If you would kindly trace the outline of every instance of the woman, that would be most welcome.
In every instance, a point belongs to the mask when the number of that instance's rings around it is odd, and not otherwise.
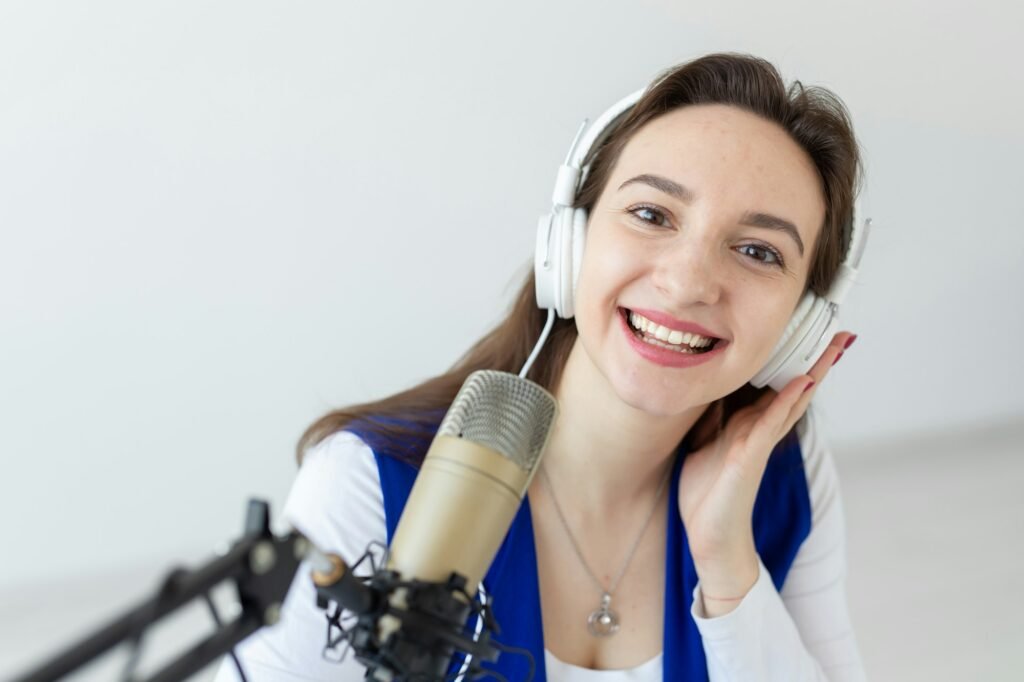
[[[479,369],[520,371],[555,395],[561,408],[543,462],[515,522],[484,585],[492,595],[503,642],[533,651],[539,680],[863,680],[864,673],[846,609],[844,520],[835,469],[808,408],[815,389],[856,336],[844,331],[826,339],[808,372],[757,389],[752,383],[775,353],[807,291],[824,297],[838,278],[853,235],[853,202],[860,176],[859,154],[845,107],[827,91],[784,85],[774,66],[746,55],[713,54],[676,67],[662,74],[591,149],[574,204],[585,221],[586,241],[570,293],[554,304],[560,315],[541,354],[529,355],[545,325],[531,274],[507,318],[446,373],[386,399],[330,413],[311,425],[299,443],[300,468],[283,516],[317,543],[354,561],[372,540],[386,542],[438,423],[469,373]],[[306,573],[295,579],[280,624],[253,636],[239,647],[241,662],[253,679],[362,679],[363,670],[351,657],[339,665],[323,659],[325,613],[317,609]],[[504,653],[498,666],[508,679],[524,679],[528,665],[520,657]],[[233,663],[226,660],[217,680],[235,679]]]

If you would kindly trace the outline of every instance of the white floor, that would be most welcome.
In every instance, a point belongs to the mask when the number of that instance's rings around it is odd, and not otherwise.
[[[1024,679],[1024,494],[1024,422],[964,435],[862,446],[855,451],[835,450],[841,475],[849,535],[849,603],[870,679],[874,682],[935,682],[952,681],[1018,682]],[[55,586],[0,586],[0,678],[7,679],[150,594],[170,565],[127,568],[122,574],[78,580]],[[152,669],[171,652],[180,652],[211,627],[205,610],[196,605],[155,634],[144,669]],[[116,680],[125,655],[121,652],[71,680]],[[216,666],[210,666],[193,679],[209,682]],[[194,553],[185,563],[192,566],[204,553]]]
[[[1024,445],[1024,422],[962,435],[867,446],[857,452],[836,451],[842,482],[849,535],[849,597],[852,614],[870,679],[877,681],[920,682],[959,681],[1024,681]]]

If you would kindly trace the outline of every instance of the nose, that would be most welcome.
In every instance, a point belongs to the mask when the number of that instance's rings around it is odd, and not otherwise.
[[[696,228],[665,246],[656,261],[652,276],[653,285],[665,296],[665,301],[681,309],[698,304],[713,305],[719,301],[722,291],[724,272],[724,264],[720,262],[718,252],[711,237],[702,237]]]

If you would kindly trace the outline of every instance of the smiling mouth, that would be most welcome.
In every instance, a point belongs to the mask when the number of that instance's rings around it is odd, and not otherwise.
[[[638,329],[632,324],[630,310],[623,308],[619,308],[619,314],[622,315],[626,323],[636,338],[648,344],[684,354],[694,355],[707,353],[713,350],[719,343],[722,340],[718,338],[708,337],[713,339],[709,345],[698,348],[693,347],[686,343],[674,344]]]

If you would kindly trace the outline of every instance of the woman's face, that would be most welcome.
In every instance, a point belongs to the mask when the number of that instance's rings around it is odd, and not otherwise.
[[[725,396],[749,381],[765,363],[782,334],[802,294],[826,208],[819,177],[811,159],[782,128],[740,108],[718,104],[687,106],[656,118],[638,131],[624,148],[588,220],[587,237],[576,294],[576,323],[585,352],[624,403],[653,414],[670,416]],[[653,360],[632,344],[620,315],[639,308],[700,325],[721,339],[718,350],[699,365],[680,367]],[[787,223],[795,234],[779,228]]]

